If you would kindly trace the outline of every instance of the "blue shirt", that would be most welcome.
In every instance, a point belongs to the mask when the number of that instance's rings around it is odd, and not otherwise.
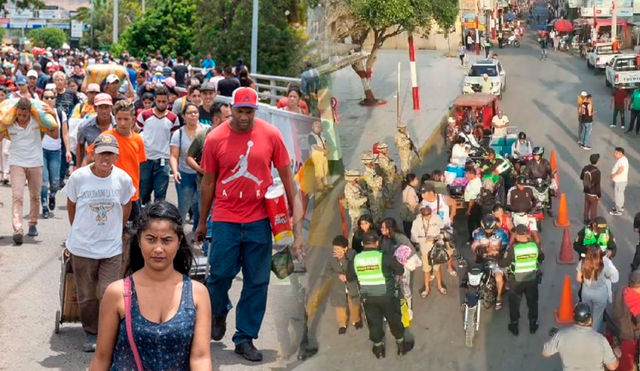
[[[132,69],[127,69],[128,75],[129,75],[129,79],[131,82],[133,86],[134,90],[137,89],[136,81],[137,77],[137,73]]]
[[[509,240],[508,236],[503,230],[496,226],[492,236],[487,236],[486,232],[482,228],[473,234],[473,238],[474,242],[478,242],[484,239],[492,239],[490,240],[496,239],[500,240],[501,248],[502,253],[506,252],[508,246]]]
[[[201,67],[205,69],[209,69],[215,67],[216,65],[214,60],[210,58],[206,59],[205,58],[202,62]],[[212,71],[208,71],[204,78],[207,78],[208,79],[212,77]]]

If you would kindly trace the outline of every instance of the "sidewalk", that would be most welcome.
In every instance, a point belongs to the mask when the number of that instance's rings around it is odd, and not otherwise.
[[[362,169],[360,155],[363,151],[370,150],[375,142],[384,140],[390,147],[391,157],[399,164],[399,158],[393,142],[396,131],[396,106],[397,64],[401,61],[401,96],[402,120],[407,123],[408,131],[416,146],[421,150],[437,130],[443,118],[447,113],[452,102],[461,92],[461,86],[465,69],[461,69],[458,58],[445,58],[443,51],[420,50],[416,52],[416,65],[420,97],[420,111],[413,111],[413,105],[408,52],[396,50],[381,50],[373,69],[372,87],[376,98],[387,100],[387,105],[375,107],[363,107],[358,104],[364,95],[361,81],[350,67],[334,73],[332,90],[334,95],[339,101],[340,137],[343,148],[343,161],[345,169]],[[476,59],[474,54],[469,60]]]

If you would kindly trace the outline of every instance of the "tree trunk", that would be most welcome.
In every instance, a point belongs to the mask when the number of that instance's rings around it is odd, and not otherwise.
[[[379,48],[374,41],[374,45],[370,53],[365,62],[359,62],[352,65],[352,67],[361,80],[365,97],[360,103],[360,105],[367,106],[374,106],[383,105],[387,103],[386,101],[375,98],[371,85],[372,69],[373,65],[377,59],[377,55]]]

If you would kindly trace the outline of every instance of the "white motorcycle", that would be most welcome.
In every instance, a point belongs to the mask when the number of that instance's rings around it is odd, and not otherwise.
[[[506,46],[513,46],[517,48],[521,47],[520,46],[520,42],[515,35],[512,35],[508,37],[507,42],[503,45]]]

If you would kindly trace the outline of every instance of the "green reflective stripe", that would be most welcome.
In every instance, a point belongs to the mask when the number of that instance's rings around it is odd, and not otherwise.
[[[538,270],[538,246],[533,242],[527,242],[529,243],[518,244],[513,247],[514,251],[514,261],[512,266],[512,270],[515,274],[532,272]]]
[[[357,278],[361,286],[386,286],[386,281],[382,271],[382,253],[379,251],[366,251],[356,255],[354,259],[354,266]]]
[[[599,234],[596,238],[595,233],[589,228],[585,228],[585,236],[583,240],[583,245],[587,246],[591,246],[596,245],[600,247],[602,251],[606,251],[608,247],[608,243],[610,239],[610,233],[608,228],[604,233]]]

